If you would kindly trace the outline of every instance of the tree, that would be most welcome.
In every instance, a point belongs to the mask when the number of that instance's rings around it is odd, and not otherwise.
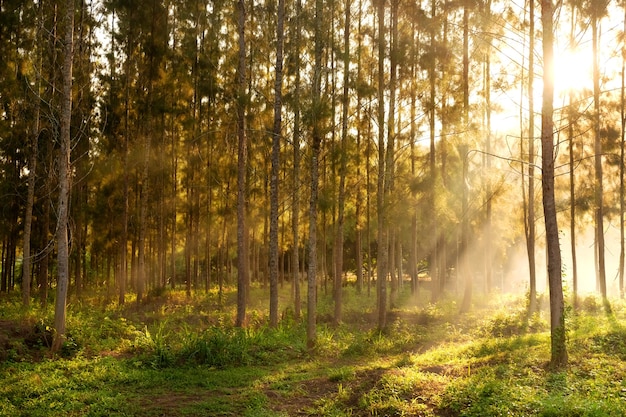
[[[535,210],[535,183],[534,179],[535,171],[535,123],[534,118],[535,114],[534,105],[534,83],[535,73],[534,69],[535,45],[535,0],[530,0],[529,17],[529,36],[528,87],[528,146],[528,202],[527,213],[525,210],[525,227],[527,251],[529,266],[529,314],[535,313],[537,307],[536,286],[536,271],[535,248],[536,235]]]
[[[322,123],[323,113],[323,105],[321,97],[322,59],[324,50],[322,26],[325,2],[321,0],[315,0],[314,30],[314,58],[312,96],[312,116],[311,125],[312,135],[310,169],[309,231],[308,255],[309,261],[308,276],[307,311],[307,346],[310,350],[315,348],[317,341],[317,333],[316,329],[317,317],[317,269],[318,264],[317,253],[317,225],[319,182],[319,159],[322,142],[324,136]]]
[[[568,100],[567,117],[568,123],[567,130],[569,149],[569,160],[570,212],[570,244],[572,260],[572,290],[573,306],[575,310],[578,305],[578,271],[577,262],[576,239],[576,210],[575,177],[575,165],[574,154],[575,150],[574,141],[574,127],[576,115],[574,109],[574,99],[572,89],[568,93]],[[571,21],[569,41],[570,45],[574,45],[574,32],[576,17],[576,2],[571,2]]]
[[[397,96],[398,74],[398,14],[399,0],[390,0],[390,37],[389,60],[389,98],[387,124],[386,150],[384,168],[385,173],[383,205],[385,222],[383,226],[387,229],[388,241],[387,267],[390,276],[391,286],[389,305],[393,308],[396,302],[400,276],[396,276],[395,266],[396,256],[395,250],[396,242],[399,238],[396,230],[397,223],[390,221],[391,210],[394,205],[391,200],[394,192],[396,132],[397,128]],[[383,42],[385,37],[381,32]],[[401,249],[399,241],[397,246]]]
[[[599,21],[605,12],[606,0],[590,2],[591,12],[592,42],[593,52],[593,100],[594,104],[593,119],[595,175],[594,201],[595,205],[596,251],[598,263],[597,268],[597,279],[604,304],[608,307],[606,277],[605,254],[604,219],[604,207],[603,196],[604,192],[603,179],[602,152],[601,128],[600,119],[600,89],[599,36]]]
[[[335,253],[334,276],[334,301],[335,305],[334,314],[334,320],[336,324],[340,323],[342,319],[342,292],[344,233],[346,188],[347,164],[348,119],[349,107],[349,92],[350,40],[349,36],[350,32],[351,0],[346,0],[345,7],[343,46],[343,79],[342,104],[342,115],[341,132],[339,156],[340,160],[339,173],[340,178],[338,196],[338,213],[334,247]]]
[[[275,327],[278,325],[278,282],[279,276],[278,264],[279,260],[278,251],[278,231],[279,209],[279,185],[280,151],[282,131],[282,94],[283,60],[284,24],[285,7],[284,0],[279,0],[277,13],[275,81],[274,88],[275,92],[274,105],[274,122],[272,136],[272,142],[270,188],[270,260],[270,326]]]
[[[625,199],[624,174],[624,165],[626,161],[624,161],[626,146],[626,55],[626,35],[622,40],[622,60],[621,77],[620,100],[620,125],[621,129],[620,152],[619,179],[619,223],[620,239],[619,262],[619,290],[620,298],[624,298],[624,259],[626,255],[624,229],[626,226],[624,223],[624,212],[626,209]],[[624,34],[626,34],[626,3],[624,3]]]
[[[297,0],[296,4],[294,24],[295,29],[293,58],[294,64],[294,81],[295,85],[293,93],[293,166],[292,173],[293,177],[292,204],[292,230],[293,240],[292,261],[293,275],[294,297],[294,315],[296,320],[300,320],[301,310],[300,271],[299,267],[300,263],[299,251],[300,247],[300,234],[299,230],[300,220],[300,146],[301,124],[300,99],[301,59],[300,55],[301,43],[301,25],[300,16],[302,12],[302,0]]]
[[[566,366],[567,360],[565,318],[561,271],[561,261],[554,189],[554,133],[553,110],[554,88],[553,24],[554,8],[551,0],[542,0],[541,18],[543,29],[543,87],[542,110],[541,138],[542,150],[542,180],[543,202],[547,248],[548,271],[550,303],[551,343],[551,365],[556,368]]]
[[[435,302],[439,297],[441,282],[440,284],[441,275],[438,269],[439,259],[438,240],[437,200],[436,191],[439,182],[438,177],[438,172],[436,165],[436,100],[436,83],[437,79],[436,68],[436,47],[437,43],[436,32],[436,28],[437,10],[436,1],[432,1],[429,28],[429,52],[427,66],[429,85],[429,95],[427,108],[429,123],[429,137],[430,141],[429,156],[429,179],[430,183],[429,204],[429,208],[433,214],[430,230],[430,251],[429,264],[431,280],[431,301]]]
[[[388,239],[386,196],[385,190],[386,170],[385,165],[387,161],[384,129],[385,117],[385,59],[386,53],[385,30],[385,0],[379,0],[377,4],[378,40],[378,93],[377,100],[378,104],[377,111],[378,133],[378,165],[377,188],[377,212],[378,218],[377,241],[378,248],[377,261],[377,294],[378,330],[386,329],[387,307],[387,284],[389,237]]]
[[[71,146],[71,136],[72,86],[74,44],[73,40],[74,18],[74,0],[66,0],[64,4],[64,13],[62,21],[64,34],[62,74],[62,92],[60,114],[60,135],[59,139],[61,147],[58,157],[59,181],[58,215],[56,235],[57,245],[57,287],[54,324],[55,333],[51,351],[56,352],[60,350],[65,340],[66,328],[66,304],[69,281],[69,247],[68,224],[69,202],[72,172],[70,164]]]
[[[355,216],[355,232],[356,272],[356,280],[357,292],[361,294],[363,287],[363,263],[362,232],[363,226],[362,221],[363,213],[363,188],[361,184],[362,180],[362,160],[361,156],[362,150],[362,97],[363,95],[361,86],[362,80],[362,37],[363,0],[359,0],[358,5],[357,42],[356,61],[357,67],[356,82],[357,86],[356,115],[357,124],[356,141],[356,171]]]
[[[237,275],[237,310],[236,325],[240,327],[245,326],[246,313],[248,274],[248,262],[246,212],[246,175],[248,155],[245,120],[246,104],[246,43],[245,34],[246,8],[244,0],[239,0],[237,4],[238,30],[238,48],[237,97],[237,127],[238,147],[237,168],[238,176],[237,199]]]
[[[468,151],[467,144],[463,144],[460,148],[460,157],[463,158],[462,181],[461,240],[461,246],[460,250],[462,258],[462,267],[458,269],[464,275],[465,286],[464,295],[461,307],[461,312],[466,312],[470,309],[471,303],[473,282],[471,274],[469,270],[466,250],[468,249],[469,227],[468,194],[467,190],[468,158]],[[463,9],[463,74],[462,78],[463,98],[463,115],[462,120],[463,126],[469,126],[469,10],[466,3]]]
[[[23,265],[22,298],[24,306],[29,306],[31,299],[31,283],[33,259],[31,251],[32,221],[33,223],[33,209],[35,202],[35,183],[37,178],[38,144],[38,140],[40,132],[40,110],[41,104],[40,97],[43,54],[42,49],[38,46],[43,43],[43,39],[41,35],[43,31],[43,7],[40,3],[37,15],[36,32],[37,45],[35,51],[36,62],[35,63],[35,75],[34,94],[33,98],[34,106],[32,125],[32,129],[29,140],[28,185],[26,207],[24,218],[23,251]]]

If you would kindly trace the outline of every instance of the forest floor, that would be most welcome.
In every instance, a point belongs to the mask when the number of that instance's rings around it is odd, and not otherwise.
[[[550,349],[546,311],[528,317],[524,297],[503,295],[477,298],[471,312],[461,315],[452,295],[435,304],[427,303],[428,294],[415,297],[403,290],[389,315],[387,331],[377,332],[374,313],[375,295],[357,294],[354,288],[345,288],[342,324],[333,326],[331,295],[319,292],[318,345],[313,353],[306,349],[304,324],[294,319],[291,308],[284,309],[279,328],[267,328],[267,289],[253,288],[248,314],[249,324],[245,330],[232,327],[234,289],[230,289],[221,297],[215,292],[187,297],[180,291],[165,291],[138,305],[130,300],[121,307],[94,297],[71,301],[68,310],[68,339],[58,356],[49,353],[53,307],[21,307],[18,295],[0,295],[0,416],[461,416],[626,416],[626,304],[614,299],[610,315],[594,297],[584,298],[578,311],[567,310],[569,366],[557,371],[549,367]],[[282,288],[280,306],[289,305],[289,287]]]

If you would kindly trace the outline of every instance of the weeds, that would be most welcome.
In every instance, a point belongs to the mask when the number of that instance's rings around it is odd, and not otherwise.
[[[65,358],[35,358],[37,352],[48,352],[46,335],[52,319],[51,311],[35,306],[26,312],[13,301],[0,311],[0,321],[7,324],[0,328],[0,342],[8,343],[0,367],[0,416],[87,415],[93,416],[196,415],[288,416],[306,413],[310,415],[531,416],[626,416],[626,310],[623,303],[614,302],[612,315],[607,316],[596,300],[586,298],[581,309],[568,318],[569,369],[555,373],[548,368],[549,334],[544,311],[527,318],[523,299],[504,299],[460,317],[455,302],[412,304],[415,300],[403,293],[398,307],[390,313],[388,329],[380,333],[370,322],[372,300],[366,300],[359,311],[357,294],[348,288],[346,322],[337,326],[322,322],[318,328],[318,352],[312,357],[305,347],[305,325],[289,317],[278,328],[268,328],[266,310],[255,311],[247,329],[233,327],[231,309],[215,309],[217,294],[187,298],[173,291],[155,294],[146,306],[108,306],[91,310],[76,303],[68,307],[68,343]],[[322,308],[331,311],[329,298],[321,296]]]

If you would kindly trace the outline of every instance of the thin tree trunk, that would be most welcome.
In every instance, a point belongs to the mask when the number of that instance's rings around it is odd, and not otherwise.
[[[284,17],[285,9],[284,0],[279,0],[278,3],[276,37],[277,35],[276,50],[275,81],[274,88],[275,92],[274,107],[274,121],[272,139],[271,166],[270,189],[270,243],[269,253],[270,283],[270,326],[275,328],[278,324],[278,281],[279,270],[278,265],[279,261],[278,248],[279,194],[280,146],[281,146],[282,112],[283,47],[284,35]]]
[[[359,88],[357,91],[356,114],[357,125],[356,138],[356,184],[355,207],[355,233],[356,279],[356,285],[357,293],[361,293],[363,289],[363,263],[362,232],[362,206],[361,163],[361,143],[362,139],[361,124],[361,110],[362,95]],[[358,35],[357,54],[357,79],[360,83],[361,77],[361,58],[362,40],[361,36],[362,30],[362,0],[359,0],[358,9],[358,27],[357,31]]]
[[[299,257],[300,235],[299,230],[300,208],[300,136],[300,68],[301,23],[300,16],[302,9],[302,0],[298,0],[296,4],[295,19],[296,32],[295,37],[295,66],[294,70],[295,74],[294,103],[293,148],[293,161],[292,222],[293,246],[293,268],[294,274],[293,278],[294,290],[294,318],[299,321],[301,314],[301,294],[299,269],[300,261]]]
[[[247,228],[246,221],[246,174],[248,154],[245,123],[246,99],[246,46],[245,33],[246,9],[244,0],[238,0],[238,7],[239,62],[238,71],[238,90],[237,121],[238,143],[238,178],[237,221],[237,247],[238,269],[237,292],[237,310],[236,325],[242,328],[246,323],[246,309],[248,274]]]
[[[528,213],[526,219],[526,239],[529,268],[529,314],[533,314],[537,308],[536,283],[535,242],[536,238],[535,211],[535,187],[534,182],[535,160],[535,149],[534,145],[535,137],[534,133],[535,129],[534,124],[534,79],[535,75],[534,68],[535,40],[535,0],[530,0],[529,54],[528,75],[528,112],[529,116],[528,137]]]
[[[486,155],[486,167],[488,175],[486,179],[486,194],[487,198],[486,205],[485,246],[485,288],[487,295],[492,291],[493,281],[493,244],[492,227],[493,219],[491,182],[489,176],[491,173],[491,110],[492,106],[491,99],[491,58],[492,48],[491,39],[487,39],[487,51],[485,52],[484,73],[485,114],[485,132],[486,142],[485,147]],[[484,12],[486,16],[492,16],[491,11],[491,0],[485,1],[485,10]]]
[[[62,71],[62,91],[60,115],[60,140],[61,148],[58,157],[59,181],[58,214],[57,229],[56,233],[58,257],[57,262],[57,292],[55,306],[55,316],[54,321],[55,333],[52,348],[52,352],[59,352],[65,340],[66,328],[66,304],[69,281],[69,254],[68,225],[69,201],[71,185],[71,168],[70,164],[71,144],[71,133],[72,87],[73,41],[74,13],[74,0],[67,0],[64,5],[65,9],[63,24],[65,33],[63,46],[64,52]]]
[[[31,300],[31,284],[33,259],[31,253],[31,235],[32,229],[33,209],[35,198],[35,188],[38,152],[39,121],[40,115],[40,98],[39,93],[40,89],[41,57],[39,50],[37,52],[38,60],[38,64],[35,86],[36,95],[33,99],[35,104],[33,119],[32,131],[30,137],[30,151],[28,167],[29,171],[26,207],[24,219],[23,246],[23,267],[22,290],[22,299],[24,306],[29,307]]]
[[[120,249],[120,268],[118,300],[118,305],[123,305],[125,302],[126,286],[128,282],[128,228],[130,213],[130,191],[129,152],[130,130],[130,68],[131,62],[129,54],[126,60],[126,68],[124,92],[124,133],[123,156],[123,167],[124,171],[123,178],[123,193],[122,234]],[[127,42],[127,52],[130,54],[131,42]],[[110,37],[114,40],[114,35]]]
[[[417,80],[417,70],[418,64],[417,59],[418,53],[419,37],[417,31],[417,23],[413,21],[411,31],[411,37],[413,41],[411,45],[411,84],[410,95],[411,99],[410,110],[410,166],[411,178],[415,180],[417,175],[417,169],[416,164],[417,158],[416,148],[415,144],[418,130],[417,125],[417,108],[418,92],[416,78]],[[417,190],[412,190],[411,217],[411,240],[409,248],[409,272],[411,276],[411,293],[415,296],[419,296],[418,243],[418,209]]]
[[[619,231],[620,239],[619,262],[619,292],[620,298],[624,298],[624,259],[625,255],[624,240],[625,239],[624,232],[625,225],[624,224],[625,197],[624,180],[624,151],[626,139],[626,38],[622,38],[622,68],[621,73],[622,83],[620,93],[621,138],[620,143],[619,187]],[[626,2],[624,5],[624,33],[626,33]]]
[[[307,346],[310,351],[315,348],[317,341],[317,333],[316,329],[317,317],[317,213],[319,174],[319,159],[323,135],[321,128],[320,113],[314,117],[312,128],[311,174],[311,189],[309,209],[309,257],[308,280],[307,309]],[[321,105],[322,54],[323,50],[322,35],[322,24],[324,5],[324,0],[316,0],[315,4],[314,31],[314,68],[312,92],[313,107],[318,113]]]
[[[377,259],[377,288],[378,326],[378,330],[386,329],[387,303],[387,284],[389,240],[387,226],[386,206],[385,195],[385,164],[387,161],[385,157],[385,135],[384,131],[385,111],[384,95],[385,53],[386,49],[385,36],[385,1],[379,1],[377,8],[378,32],[378,106],[377,110],[378,132],[378,164],[377,197],[378,224],[377,241],[378,250]]]
[[[390,7],[391,18],[390,39],[390,56],[389,99],[389,110],[387,132],[387,146],[385,168],[384,194],[385,205],[389,206],[391,197],[394,192],[395,160],[396,123],[398,57],[398,16],[399,0],[392,0]],[[388,230],[389,242],[389,251],[387,256],[391,282],[390,300],[389,305],[391,308],[395,307],[398,295],[399,280],[402,279],[397,275],[396,254],[396,242],[399,238],[396,230],[391,227],[389,208],[385,206],[385,213],[386,219],[385,226]]]
[[[578,308],[578,272],[577,263],[576,240],[576,210],[575,187],[574,142],[574,130],[575,116],[573,106],[573,94],[570,89],[569,94],[568,121],[569,162],[570,212],[570,244],[572,260],[572,300],[574,309]],[[574,33],[576,13],[576,9],[574,3],[572,3],[572,11],[570,35],[570,44],[574,44]],[[623,248],[623,243],[621,247]]]
[[[438,228],[437,221],[436,190],[438,181],[437,177],[436,162],[436,70],[436,66],[434,60],[429,65],[429,106],[428,110],[429,116],[429,132],[430,140],[429,159],[430,183],[431,189],[429,196],[430,209],[432,214],[431,225],[430,248],[431,250],[429,262],[430,275],[431,279],[431,302],[437,301],[440,293],[440,286],[438,268]],[[432,25],[430,32],[430,48],[433,55],[436,43],[436,25]],[[431,19],[435,20],[436,14],[436,2],[432,1]]]
[[[336,324],[340,323],[342,319],[342,287],[343,265],[344,229],[345,205],[345,187],[347,171],[347,147],[348,125],[349,95],[349,79],[350,51],[350,40],[349,36],[350,32],[351,0],[347,0],[345,4],[343,67],[342,116],[342,124],[340,144],[340,161],[339,174],[340,178],[338,196],[338,216],[336,226],[336,232],[334,248],[335,252],[334,285],[334,301],[335,305],[334,314],[334,320]]]
[[[600,126],[600,88],[599,49],[599,18],[594,11],[594,15],[591,19],[592,33],[593,57],[593,87],[594,109],[593,117],[594,133],[595,188],[594,196],[595,202],[596,240],[598,263],[597,262],[598,281],[601,295],[605,304],[608,305],[606,281],[604,225],[603,186],[602,149]]]
[[[372,262],[371,237],[372,232],[371,227],[371,189],[370,185],[371,181],[371,173],[370,166],[372,150],[372,121],[370,117],[368,119],[366,154],[366,221],[366,256],[368,264],[367,271],[367,296],[371,296],[372,278],[373,271]],[[373,106],[370,100],[368,104],[367,114],[372,114],[373,110]]]
[[[460,250],[461,258],[461,266],[460,270],[464,277],[465,288],[464,295],[460,311],[463,313],[470,309],[472,300],[473,281],[469,266],[468,254],[466,253],[468,246],[469,232],[468,193],[467,189],[468,161],[468,146],[467,141],[460,147],[460,156],[463,160],[462,179],[462,191],[461,246]],[[468,127],[469,121],[469,18],[469,13],[468,6],[465,4],[463,15],[463,121],[463,125]]]
[[[543,92],[541,140],[542,146],[542,181],[543,201],[548,257],[548,272],[550,296],[551,338],[551,366],[559,368],[567,365],[566,336],[564,306],[561,275],[561,254],[559,246],[559,237],[554,190],[554,134],[553,111],[554,84],[553,49],[553,5],[551,0],[542,0],[542,8],[541,17],[543,29]]]

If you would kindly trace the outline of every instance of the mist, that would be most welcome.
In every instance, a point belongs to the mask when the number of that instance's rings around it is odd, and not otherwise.
[[[498,287],[505,293],[526,293],[529,288],[529,270],[527,253],[524,240],[510,249],[508,261],[499,274],[494,274],[494,285]],[[591,226],[582,231],[578,231],[576,237],[576,253],[578,277],[578,294],[583,296],[598,293],[596,281],[594,250],[594,230]],[[608,297],[619,297],[619,291],[619,230],[610,227],[605,233],[606,250],[605,257],[607,288]],[[569,231],[560,231],[560,246],[561,252],[564,290],[571,294],[573,287],[573,266]],[[537,289],[538,293],[546,292],[547,286],[547,274],[545,244],[540,234],[538,238],[536,249],[536,269]]]

